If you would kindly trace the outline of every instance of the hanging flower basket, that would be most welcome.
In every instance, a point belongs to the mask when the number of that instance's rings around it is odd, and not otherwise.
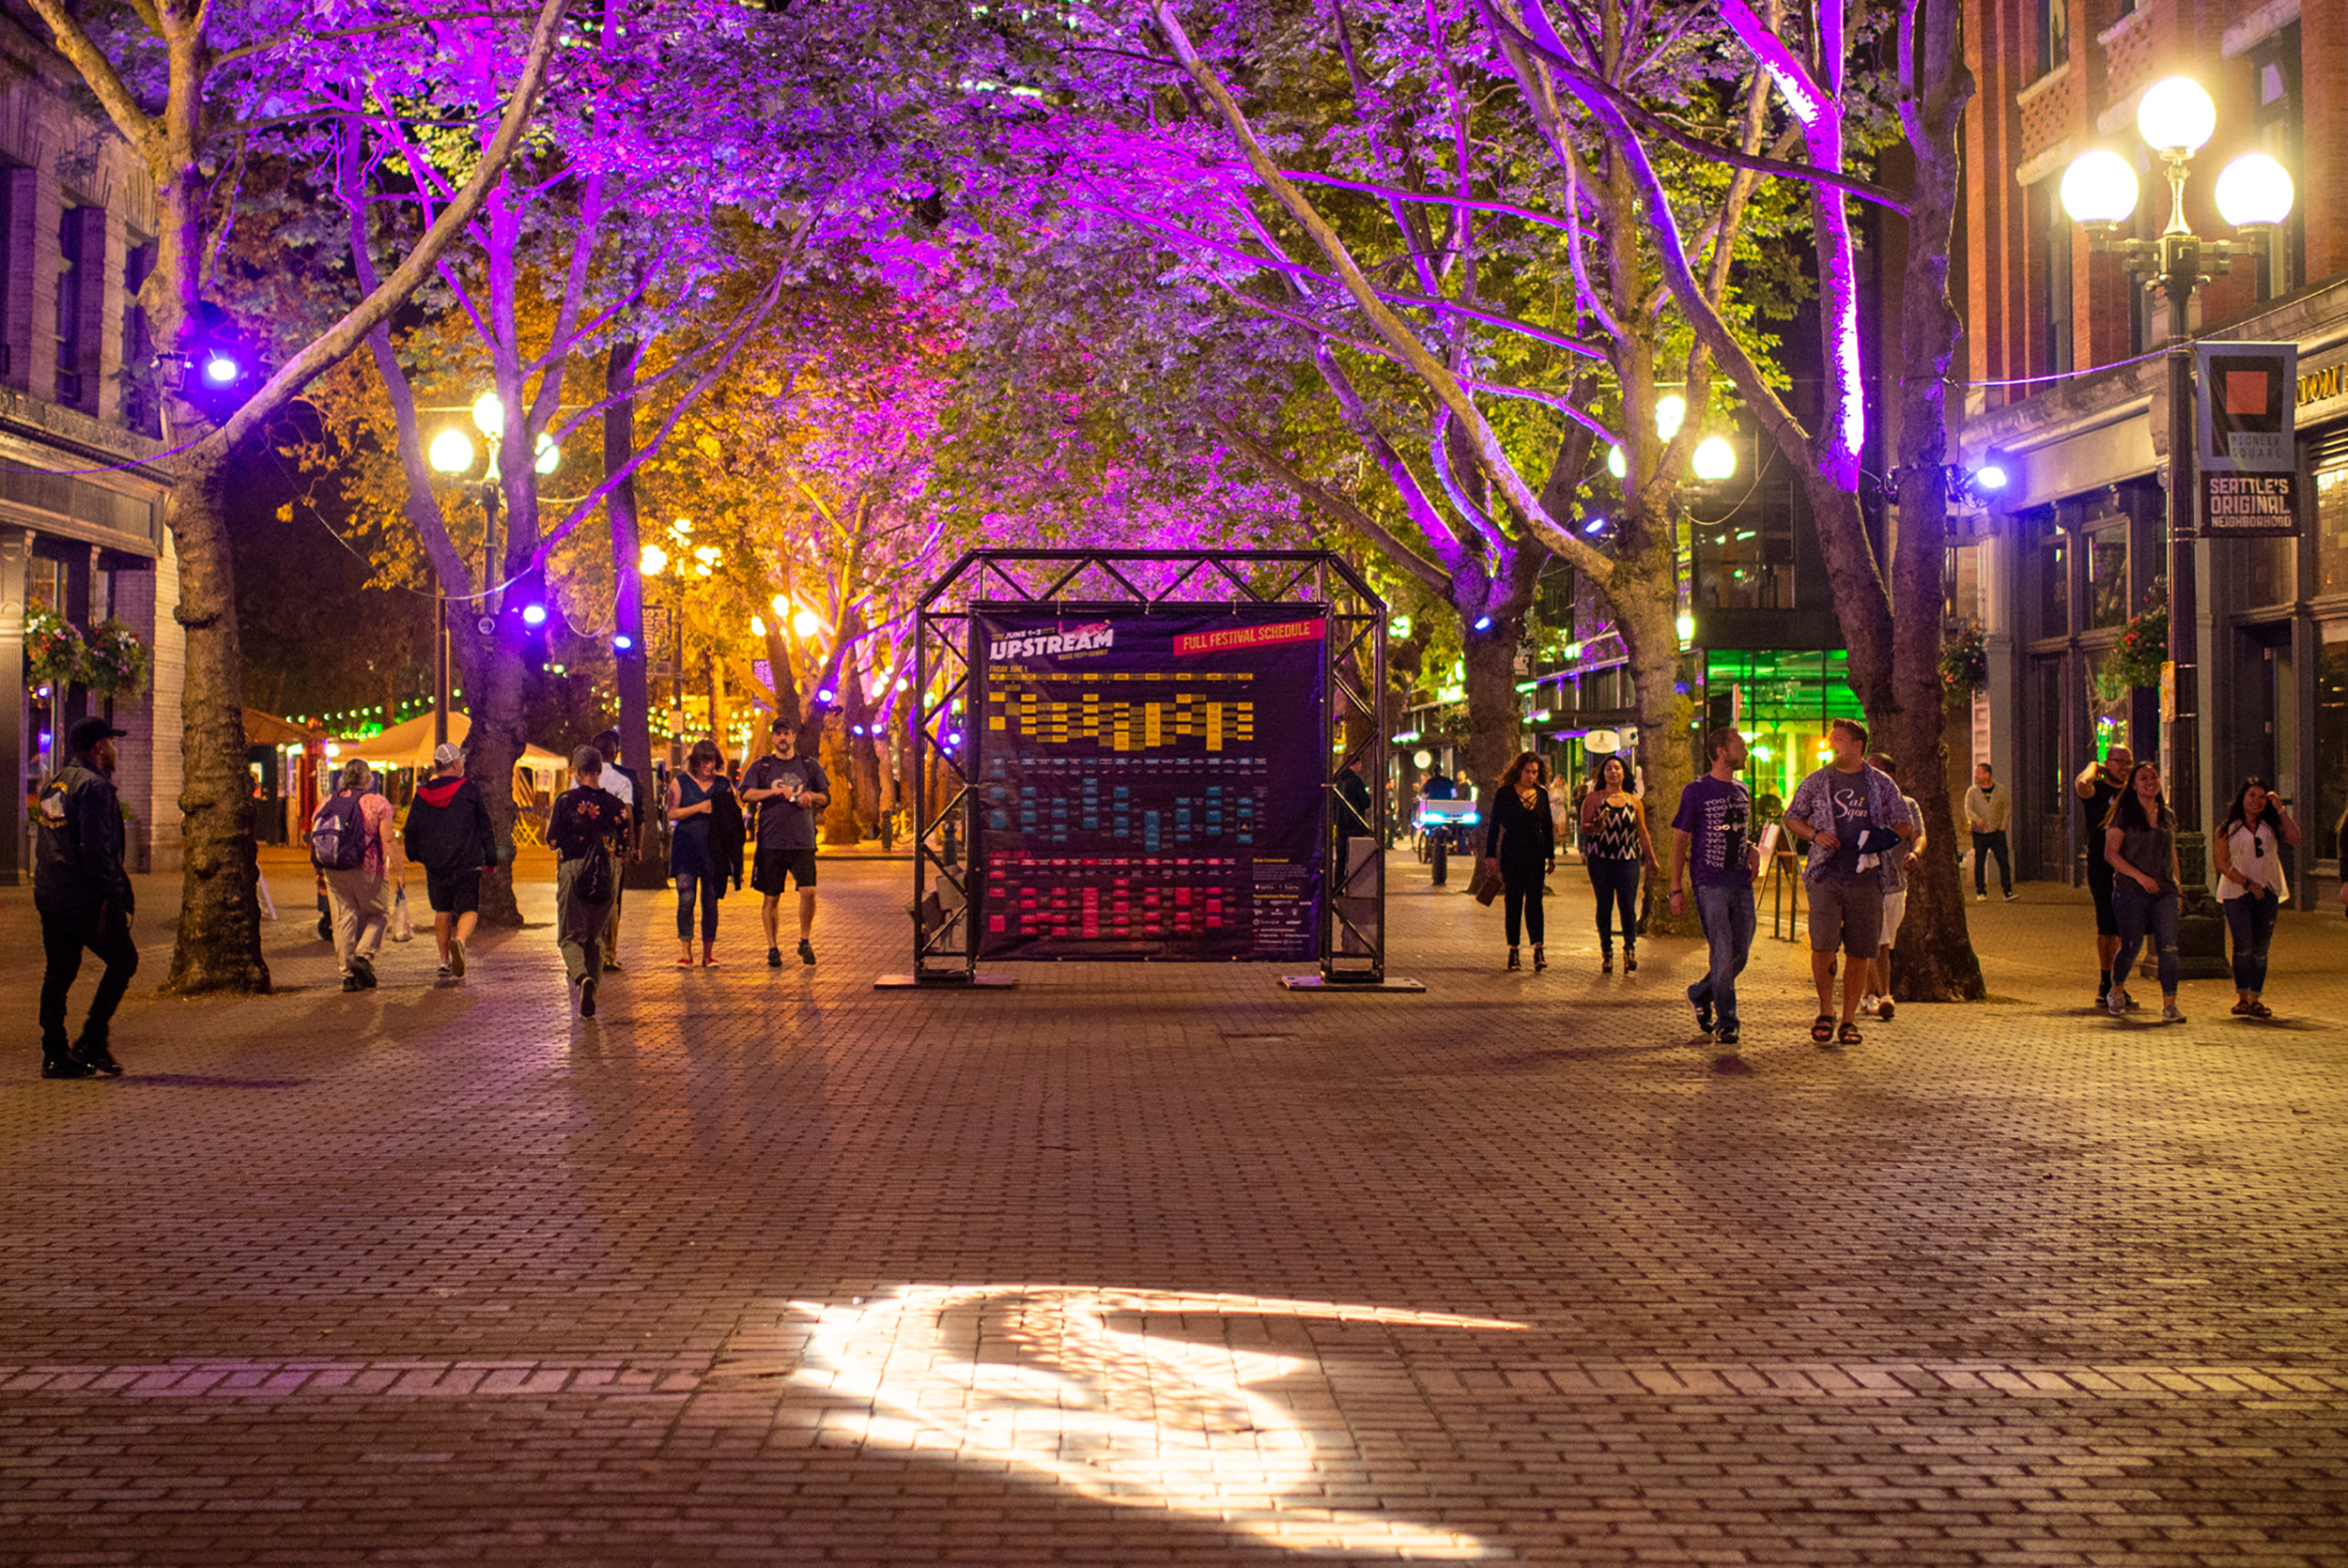
[[[83,678],[84,643],[78,631],[53,609],[43,607],[31,610],[25,619],[25,669],[33,684],[49,686],[57,693]]]
[[[2148,597],[2147,607],[2127,623],[2106,668],[2108,675],[2128,687],[2157,688],[2168,654],[2170,614],[2164,587],[2157,586]]]
[[[1945,690],[1952,696],[1969,696],[1987,685],[1988,672],[1985,636],[1979,624],[1969,624],[1952,635],[1945,643],[1940,661],[1940,672]]]
[[[93,629],[84,649],[82,679],[93,693],[108,699],[134,696],[145,688],[151,671],[151,653],[128,624],[111,617]]]

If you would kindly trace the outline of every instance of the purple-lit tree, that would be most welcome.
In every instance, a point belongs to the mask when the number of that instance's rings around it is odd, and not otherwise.
[[[1593,68],[1607,45],[1638,24],[1642,0],[1477,0],[1524,100],[1545,115],[1586,123],[1636,191],[1646,234],[1674,299],[1799,477],[1815,516],[1847,648],[1852,684],[1882,740],[1904,760],[1903,783],[1918,797],[1937,844],[1919,864],[1899,973],[1903,995],[1925,1000],[1982,995],[1957,883],[1943,752],[1943,701],[1938,676],[1945,542],[1943,385],[1956,330],[1945,285],[1955,199],[1955,127],[1972,85],[1963,67],[1954,0],[1902,0],[1893,12],[1899,67],[1890,84],[1852,80],[1853,41],[1845,0],[1754,7],[1746,0],[1717,0],[1718,30],[1772,83],[1800,152],[1800,167],[1770,169],[1806,188],[1819,291],[1824,370],[1817,417],[1806,423],[1781,396],[1764,361],[1738,341],[1727,317],[1707,300],[1658,150],[1683,143],[1684,132],[1606,84]],[[1861,498],[1867,410],[1849,201],[1869,194],[1908,216],[1910,243],[1903,313],[1902,466],[1896,569],[1888,571],[1867,529]],[[1899,204],[1854,177],[1851,125],[1863,92],[1889,85],[1918,164],[1914,199]]]
[[[332,327],[293,350],[258,391],[224,417],[162,377],[167,450],[153,461],[171,477],[166,514],[180,568],[177,618],[185,632],[181,803],[184,869],[178,937],[165,988],[181,992],[268,990],[269,975],[260,945],[254,830],[241,710],[241,678],[232,573],[219,486],[231,451],[412,296],[479,209],[533,121],[567,0],[543,0],[533,13],[472,13],[461,25],[500,95],[479,138],[479,156],[430,225],[409,238],[382,277]],[[119,7],[83,7],[62,0],[28,0],[56,44],[152,178],[162,216],[156,264],[139,297],[164,365],[187,365],[198,346],[209,258],[238,207],[232,186],[224,203],[213,174],[253,151],[314,149],[322,103],[373,80],[402,106],[431,94],[444,62],[419,11],[402,4],[352,3],[323,27],[311,8],[293,0],[131,0]]]

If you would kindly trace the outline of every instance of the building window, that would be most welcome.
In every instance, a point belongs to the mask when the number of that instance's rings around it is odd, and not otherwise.
[[[2040,315],[2044,324],[2039,370],[2043,374],[2061,374],[2073,369],[2073,223],[2061,206],[2055,180],[2041,181],[2038,189],[2045,214],[2046,254],[2040,292]]]
[[[55,293],[56,378],[55,396],[59,403],[78,407],[82,401],[82,251],[83,228],[78,208],[68,207],[61,215],[59,229],[59,259]]]
[[[2315,758],[2318,796],[2314,817],[2301,819],[2314,833],[2316,857],[2336,862],[2340,858],[2340,824],[2348,807],[2348,622],[2323,623],[2315,680]]]
[[[2129,617],[2127,522],[2124,519],[2110,526],[2101,527],[2086,536],[2088,577],[2087,592],[2087,625],[2091,630],[2123,626]]]
[[[2043,75],[2066,64],[2068,59],[2068,0],[2036,0],[2036,32],[2038,75]]]
[[[2269,238],[2258,267],[2259,297],[2263,300],[2292,292],[2306,283],[2304,184],[2300,177],[2301,107],[2300,24],[2294,21],[2254,48],[2249,54],[2256,87],[2252,136],[2257,147],[2272,156],[2289,171],[2302,192],[2288,220]]]
[[[1790,485],[1775,483],[1762,486],[1717,520],[1690,515],[1695,577],[1694,603],[1703,607],[1747,609],[1789,609],[1796,608],[1794,505]]]
[[[2248,604],[2254,607],[2287,605],[2296,601],[2296,539],[2285,537],[2255,537],[2241,542],[2245,548]]]
[[[124,260],[124,303],[122,331],[122,417],[124,424],[139,434],[161,438],[160,405],[153,364],[153,344],[147,318],[138,298],[141,288],[152,271],[156,261],[156,242],[130,235]]]
[[[2039,610],[2037,636],[2043,638],[2067,636],[2070,630],[2068,608],[2068,538],[2057,530],[2042,541],[2035,552]]]
[[[2315,473],[2315,593],[2325,595],[2348,592],[2348,466],[2319,467]]]

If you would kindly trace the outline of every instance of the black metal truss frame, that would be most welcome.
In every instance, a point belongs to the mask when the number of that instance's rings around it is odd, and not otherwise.
[[[1324,893],[1317,943],[1321,975],[1332,983],[1376,983],[1385,978],[1384,855],[1374,853],[1374,914],[1365,923],[1349,908],[1345,842],[1335,791],[1347,767],[1358,767],[1370,793],[1370,833],[1382,851],[1387,838],[1386,604],[1345,560],[1328,551],[983,548],[965,553],[923,592],[916,610],[912,697],[914,984],[965,985],[976,979],[979,933],[971,911],[978,805],[970,759],[982,748],[972,664],[972,618],[991,608],[1048,607],[1070,613],[1139,609],[1292,606],[1325,617],[1323,687],[1333,761],[1322,790],[1321,831],[1324,851]]]

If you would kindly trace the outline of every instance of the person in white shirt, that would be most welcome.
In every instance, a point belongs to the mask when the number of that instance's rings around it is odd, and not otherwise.
[[[1988,856],[1994,855],[1998,863],[2002,893],[2006,901],[2015,901],[2008,834],[2011,811],[2011,796],[1998,788],[1989,763],[1977,763],[1974,772],[1974,783],[1966,793],[1965,806],[1971,833],[1977,901],[1986,900],[1986,865]]]
[[[2281,848],[2299,844],[2301,832],[2285,805],[2262,779],[2251,777],[2243,783],[2213,842],[2219,901],[2232,937],[2233,979],[2238,992],[2232,1014],[2263,1019],[2274,1016],[2263,1000],[2269,948],[2281,901],[2289,893],[2281,861]]]

